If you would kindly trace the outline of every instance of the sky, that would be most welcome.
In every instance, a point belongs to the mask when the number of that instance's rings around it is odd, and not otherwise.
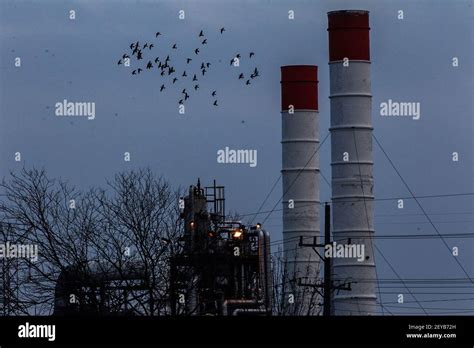
[[[191,1],[15,1],[1,0],[0,5],[0,177],[24,167],[44,167],[50,177],[61,178],[82,189],[105,185],[106,179],[121,171],[149,167],[177,187],[186,187],[201,179],[202,184],[210,184],[213,179],[226,187],[226,205],[229,210],[243,214],[255,213],[281,172],[280,67],[284,65],[314,64],[319,66],[319,111],[321,140],[328,132],[330,115],[327,22],[327,12],[340,9],[370,10],[371,41],[372,115],[374,133],[409,186],[416,196],[474,193],[473,130],[473,0],[434,1],[288,1],[213,0]],[[397,279],[392,268],[403,278],[467,278],[440,239],[380,239],[375,242],[383,253],[376,255],[378,278]],[[184,115],[179,114],[178,102],[182,88],[192,89],[192,84],[182,79],[160,92],[162,80],[158,73],[146,71],[136,77],[130,73],[138,67],[133,59],[131,68],[116,64],[123,53],[130,53],[129,44],[138,41],[155,43],[154,54],[164,57],[169,54],[177,69],[199,72],[200,61],[212,62],[206,77],[199,76],[200,90],[191,93]],[[437,234],[414,200],[406,200],[404,209],[398,209],[396,199],[376,201],[375,208],[376,235]],[[472,195],[419,199],[441,234],[474,232],[474,201]],[[474,314],[474,300],[450,301],[474,297],[472,284],[466,288],[428,290],[416,288],[417,298],[425,302],[429,313]],[[375,198],[410,197],[409,192],[379,148],[374,144]],[[217,151],[226,147],[233,149],[255,149],[259,153],[257,166],[217,163]],[[389,101],[420,102],[421,118],[381,117],[379,104]],[[95,118],[55,116],[55,103],[64,101],[95,102]],[[472,238],[446,238],[449,247],[459,246],[459,262],[474,276],[474,243]],[[392,313],[422,313],[415,303],[396,304],[396,295],[406,290],[383,288],[382,300]],[[273,240],[281,240],[281,212],[277,209],[266,220],[265,225]],[[330,178],[330,144],[328,140],[320,149],[320,169],[325,178]],[[280,181],[262,210],[270,211],[282,196]],[[248,86],[236,77],[242,72],[247,76],[256,66],[261,74]],[[330,201],[330,187],[321,181],[321,201]],[[228,61],[238,53],[242,54],[240,67],[231,67]],[[194,56],[195,47],[202,47],[198,58],[186,67],[185,58]],[[204,48],[197,35],[204,30],[208,43]],[[217,90],[218,107],[214,106],[210,93]],[[21,152],[22,162],[14,162],[15,152]],[[130,152],[131,162],[124,162],[124,152]],[[178,19],[179,10],[184,10],[185,20]],[[287,17],[291,9],[296,14],[293,21]],[[452,160],[453,152],[460,154],[457,163]],[[458,58],[458,67],[452,67],[453,56]],[[70,10],[74,10],[77,18],[70,20]],[[14,66],[17,57],[21,58],[21,67]],[[266,219],[264,214],[257,217],[254,222]],[[177,43],[179,49],[171,50],[172,43]],[[398,19],[400,9],[405,18]],[[157,30],[163,35],[155,39]],[[256,52],[249,60],[248,52]]]

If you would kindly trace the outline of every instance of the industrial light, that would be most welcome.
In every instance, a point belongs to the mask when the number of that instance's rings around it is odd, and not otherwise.
[[[194,221],[191,221],[190,224],[190,228],[193,229],[194,229],[194,224],[195,226]]]
[[[232,237],[236,239],[240,238],[243,234],[243,230],[241,229],[237,229],[232,232]]]
[[[261,223],[257,223],[256,226],[257,229],[261,229],[261,225],[262,227]]]

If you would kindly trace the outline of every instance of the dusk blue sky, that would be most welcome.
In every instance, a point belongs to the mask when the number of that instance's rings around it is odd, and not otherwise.
[[[0,7],[0,175],[25,167],[45,167],[50,177],[61,177],[77,187],[105,186],[106,179],[123,170],[148,167],[177,186],[187,187],[200,177],[203,184],[210,184],[213,179],[226,187],[227,209],[244,214],[255,213],[281,172],[280,66],[296,64],[319,65],[319,97],[320,139],[324,138],[329,128],[329,88],[327,12],[340,9],[370,10],[373,110],[372,117],[375,134],[416,196],[474,192],[473,172],[473,1],[302,1],[255,1],[243,0],[221,1],[0,1]],[[137,67],[134,59],[130,68],[117,65],[117,61],[134,41],[155,43],[154,52],[161,57],[168,54],[181,72],[187,56],[194,58],[193,48],[201,46],[197,35],[203,28],[209,43],[201,50],[199,62],[208,61],[213,64],[196,94],[192,91],[185,115],[178,114],[178,102],[181,89],[193,86],[180,80],[160,94],[161,79],[156,71],[133,76],[129,73]],[[403,278],[466,278],[440,239],[380,239],[375,241],[385,257]],[[419,199],[442,234],[474,232],[474,196]],[[377,201],[375,210],[376,234],[436,234],[414,201],[408,199],[403,210],[397,209],[396,200]],[[375,194],[377,198],[411,196],[378,147],[374,142]],[[443,289],[460,295],[417,295],[418,300],[472,299],[459,301],[422,302],[429,313],[474,314],[474,286],[462,289]],[[54,105],[63,100],[96,102],[95,120],[54,116]],[[380,117],[379,104],[388,100],[421,103],[421,119]],[[217,151],[227,146],[234,149],[254,149],[258,151],[258,165],[253,168],[244,164],[219,164],[216,160]],[[448,245],[459,247],[458,261],[474,276],[473,238],[448,238]],[[383,301],[393,313],[422,313],[415,303],[396,304],[396,294],[407,290],[384,288]],[[281,211],[275,211],[264,224],[274,241],[282,239]],[[325,177],[330,178],[330,140],[321,147],[320,168]],[[397,278],[380,255],[376,255],[379,278]],[[237,79],[239,71],[247,74],[258,66],[261,76],[247,86]],[[262,210],[271,210],[282,194],[280,182]],[[321,181],[321,201],[330,201],[330,187]],[[237,53],[244,55],[239,68],[229,67],[229,60]],[[212,106],[211,90],[217,90],[219,107]],[[15,163],[13,154],[21,151],[23,162]],[[131,152],[131,163],[123,162],[123,152]],[[288,10],[295,10],[295,20],[288,20]],[[14,67],[15,57],[21,57],[22,67]],[[459,152],[459,162],[452,162],[452,152]],[[76,10],[76,20],[69,20],[70,9]],[[185,21],[178,18],[178,10],[185,10]],[[452,67],[452,57],[459,58],[459,67]],[[414,288],[413,292],[444,292]],[[399,10],[405,12],[403,21],[396,18]],[[180,48],[173,53],[170,46],[176,42]],[[157,30],[164,34],[157,41],[154,35]],[[251,50],[257,54],[250,61],[247,57]],[[221,26],[227,28],[223,36],[218,31]],[[414,301],[407,293],[405,301]]]

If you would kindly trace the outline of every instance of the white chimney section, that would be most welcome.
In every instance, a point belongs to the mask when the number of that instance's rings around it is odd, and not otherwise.
[[[301,65],[283,66],[281,70],[282,157],[283,213],[283,226],[284,254],[287,268],[287,275],[284,293],[286,311],[287,315],[304,315],[316,313],[318,298],[309,298],[314,289],[298,286],[297,281],[301,278],[309,278],[304,281],[314,283],[319,274],[319,268],[320,260],[311,247],[299,246],[301,236],[305,243],[312,243],[315,236],[315,242],[319,243],[320,228],[319,216],[320,202],[319,184],[320,180],[319,169],[319,154],[317,150],[319,146],[318,129],[318,111],[317,66]],[[294,298],[294,302],[289,301],[292,294]],[[317,304],[310,307],[310,301]]]
[[[333,315],[370,315],[376,313],[376,276],[372,238],[374,234],[373,203],[373,190],[374,186],[373,173],[371,105],[370,53],[369,34],[369,12],[355,10],[328,12],[330,82],[331,134],[333,241],[339,244],[345,244],[346,250],[353,250],[346,246],[363,247],[365,254],[362,261],[355,257],[336,257],[332,259],[332,277],[335,284],[351,283],[351,290],[341,290],[333,292]]]

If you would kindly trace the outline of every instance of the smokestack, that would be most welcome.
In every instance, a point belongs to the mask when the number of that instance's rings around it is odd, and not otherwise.
[[[337,244],[344,245],[345,257],[333,257],[332,275],[335,285],[345,282],[351,282],[351,290],[343,290],[333,293],[333,315],[370,315],[376,313],[376,297],[375,293],[376,277],[372,239],[374,233],[373,212],[373,191],[374,187],[372,149],[371,94],[369,29],[369,11],[350,10],[328,12],[330,87],[331,127],[332,202],[333,208],[333,241]],[[365,252],[362,257],[353,257],[357,250]]]
[[[283,215],[283,234],[287,276],[285,291],[286,314],[312,314],[309,303],[311,290],[297,285],[297,282],[287,282],[301,278],[309,277],[309,282],[314,282],[319,272],[319,260],[312,248],[299,246],[301,236],[306,243],[313,243],[313,236],[318,244],[320,235],[319,216],[320,203],[319,196],[319,154],[315,153],[319,147],[318,130],[318,111],[317,66],[304,65],[282,66],[281,72],[282,155]],[[290,302],[293,294],[294,303]]]

